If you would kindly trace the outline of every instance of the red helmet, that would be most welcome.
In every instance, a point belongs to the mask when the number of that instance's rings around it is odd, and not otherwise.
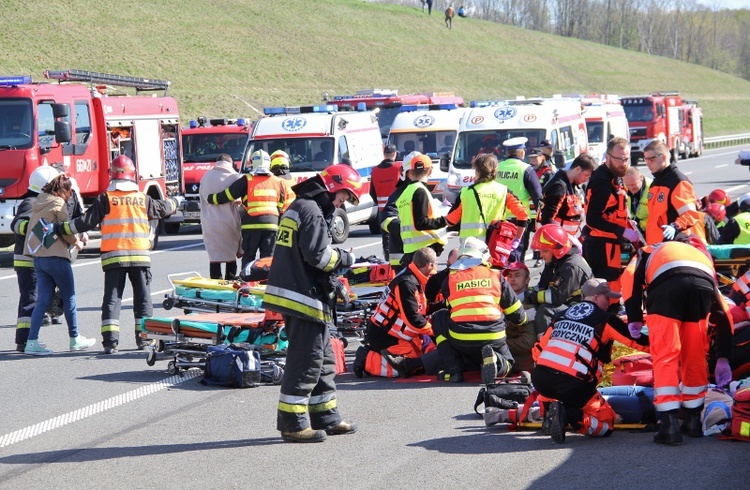
[[[708,197],[709,203],[716,203],[723,204],[725,207],[731,204],[731,199],[725,191],[721,189],[716,189],[711,191]]]
[[[726,217],[726,209],[724,205],[717,202],[714,202],[709,204],[706,208],[706,212],[712,216],[716,221],[723,221]]]
[[[349,202],[356,206],[359,202],[359,199],[362,193],[362,187],[361,178],[359,174],[355,169],[348,165],[342,164],[335,164],[329,166],[320,172],[320,176],[328,192],[334,194],[341,190],[347,190],[350,195]]]
[[[128,157],[124,155],[120,155],[113,160],[110,166],[109,172],[112,179],[130,180],[134,182],[136,181],[136,176],[135,174],[136,170],[133,161]]]
[[[537,250],[550,250],[555,258],[560,259],[571,250],[573,244],[567,232],[557,223],[551,223],[543,226],[534,233],[533,239],[531,245],[532,249]]]

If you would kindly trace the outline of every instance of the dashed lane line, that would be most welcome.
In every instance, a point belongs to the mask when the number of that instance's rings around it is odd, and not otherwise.
[[[87,406],[52,418],[16,431],[0,436],[0,448],[12,445],[92,416],[117,407],[190,380],[202,374],[201,370],[191,369],[170,377],[109,398]]]

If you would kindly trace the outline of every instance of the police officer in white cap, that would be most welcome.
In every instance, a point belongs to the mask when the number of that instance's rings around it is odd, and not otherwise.
[[[533,167],[524,161],[526,145],[528,140],[525,136],[506,139],[503,143],[507,158],[498,164],[497,181],[503,184],[525,205],[527,213],[531,217],[531,201],[537,209],[542,193],[541,185]],[[511,253],[510,262],[523,262],[529,243],[529,229],[528,227],[522,238],[521,244]],[[506,212],[506,219],[510,217]],[[534,223],[533,219],[528,223]]]

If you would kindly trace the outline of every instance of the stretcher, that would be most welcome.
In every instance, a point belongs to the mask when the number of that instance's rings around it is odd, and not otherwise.
[[[173,290],[166,294],[163,303],[163,309],[182,308],[186,315],[194,311],[211,312],[256,312],[261,311],[262,298],[266,287],[257,283],[245,283],[238,281],[230,281],[211,279],[203,277],[196,271],[168,275],[168,279]]]
[[[261,358],[261,381],[280,385],[283,372],[287,342],[283,330],[283,326],[280,322],[268,320],[263,312],[241,313],[198,313],[169,318],[152,317],[142,319],[140,329],[150,338],[156,340],[156,344],[148,348],[146,363],[152,367],[159,359],[169,359],[167,370],[169,374],[175,374],[195,366],[205,370],[208,346],[224,343],[240,343],[260,352]]]
[[[346,336],[354,336],[360,339],[364,338],[367,322],[377,306],[385,295],[387,283],[383,282],[369,282],[352,285],[348,288],[350,293],[350,301],[346,303],[339,302],[337,306],[336,326],[338,331]]]

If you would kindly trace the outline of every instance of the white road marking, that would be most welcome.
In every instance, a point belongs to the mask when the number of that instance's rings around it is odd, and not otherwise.
[[[719,165],[714,168],[722,168],[728,166],[728,164],[721,164],[723,165]]]
[[[177,385],[201,375],[202,371],[198,369],[191,369],[180,374],[138,388],[90,405],[7,434],[0,436],[0,448],[20,442],[91,416],[136,400],[170,387]]]
[[[747,184],[742,184],[744,185],[739,185],[735,186],[725,189],[725,192],[730,193],[736,190],[743,189],[741,188],[747,187]]]
[[[690,175],[694,173],[691,171],[689,172],[684,172],[685,175]]]
[[[352,250],[357,250],[365,248],[367,248],[381,244],[383,242],[374,242],[367,244],[358,246],[356,247],[352,247]]]

